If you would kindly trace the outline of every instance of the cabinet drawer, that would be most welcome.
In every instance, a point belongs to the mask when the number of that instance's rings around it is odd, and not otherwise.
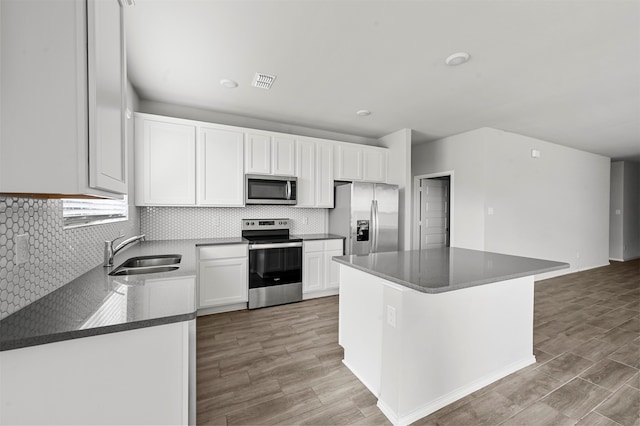
[[[343,240],[341,239],[335,239],[331,240],[326,240],[325,243],[325,251],[343,250]]]
[[[317,240],[313,241],[305,241],[304,244],[304,252],[306,253],[317,252],[321,252],[325,250],[324,247],[324,240]]]
[[[225,245],[205,246],[199,248],[199,260],[212,259],[218,259],[231,258],[246,257],[247,255],[248,246],[245,244],[234,244],[230,245]]]

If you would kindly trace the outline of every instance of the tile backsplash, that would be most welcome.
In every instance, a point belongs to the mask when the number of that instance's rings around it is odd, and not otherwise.
[[[140,227],[138,209],[129,206],[129,220],[125,221],[63,230],[62,215],[62,200],[8,197],[0,196],[0,320],[62,286],[100,264],[103,259],[103,244],[105,240],[112,239],[122,231],[128,236],[138,234]],[[16,235],[27,234],[29,243],[29,260],[17,266],[15,252]]]
[[[239,237],[241,233],[241,219],[248,218],[288,218],[292,220],[291,233],[296,234],[326,233],[327,209],[307,209],[284,206],[266,206],[252,205],[241,208],[203,208],[181,207],[140,207],[141,232],[146,234],[148,240],[160,240],[214,238]]]
[[[239,208],[129,207],[129,221],[126,221],[63,230],[62,215],[62,200],[10,197],[0,196],[0,320],[28,305],[99,265],[103,259],[103,242],[123,233],[127,236],[145,233],[148,240],[215,238],[224,237],[239,237],[241,230],[241,218],[291,218],[293,234],[326,233],[327,209],[305,209],[282,206],[250,206]],[[27,233],[29,244],[29,260],[18,266],[16,256],[16,237]]]

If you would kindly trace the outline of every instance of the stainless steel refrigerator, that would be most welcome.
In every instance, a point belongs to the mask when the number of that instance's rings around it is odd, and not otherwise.
[[[399,194],[397,185],[360,182],[355,182],[335,186],[335,208],[329,211],[329,232],[346,237],[345,244],[345,255],[353,254],[357,255],[398,250],[398,220]]]

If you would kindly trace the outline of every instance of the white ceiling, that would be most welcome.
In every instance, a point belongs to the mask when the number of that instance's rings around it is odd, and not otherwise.
[[[415,130],[419,143],[482,127],[493,127],[616,158],[640,161],[640,0],[472,1],[349,1],[275,1],[135,0],[135,6],[126,9],[129,78],[142,99],[194,107],[299,126],[376,138],[406,127]],[[255,72],[274,74],[278,77],[270,91],[250,86]],[[443,59],[457,51],[469,51],[472,60],[460,67],[447,67]],[[223,78],[236,80],[240,87],[228,90],[218,83]],[[369,117],[359,117],[354,113],[361,108],[373,111]]]

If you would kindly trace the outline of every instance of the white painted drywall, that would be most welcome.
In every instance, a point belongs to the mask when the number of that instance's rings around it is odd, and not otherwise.
[[[538,279],[609,264],[609,201],[610,159],[548,142],[490,128],[482,128],[426,144],[413,147],[412,174],[417,175],[453,170],[455,174],[455,187],[452,191],[455,207],[452,220],[453,233],[452,246],[476,249],[567,262],[572,266],[569,270],[540,275]],[[532,158],[531,149],[540,150],[540,158]]]
[[[623,235],[624,192],[623,188],[624,176],[624,161],[611,162],[610,185],[610,215],[609,238],[609,255],[610,259],[619,261],[623,260],[623,246],[624,242]]]
[[[389,148],[388,159],[388,183],[399,185],[399,250],[410,250],[411,246],[411,213],[412,215],[411,182],[412,178],[411,171],[411,163],[412,133],[410,129],[403,129],[383,137],[378,140],[378,146]]]
[[[623,219],[623,259],[628,260],[640,257],[640,163],[624,161],[624,186]]]
[[[451,224],[453,229],[451,235],[451,246],[470,249],[483,250],[485,246],[484,239],[484,206],[485,198],[483,180],[483,165],[482,161],[483,151],[480,135],[475,132],[468,132],[425,144],[413,146],[411,168],[414,176],[451,171],[455,172],[455,186],[452,190],[454,208],[452,212]]]

